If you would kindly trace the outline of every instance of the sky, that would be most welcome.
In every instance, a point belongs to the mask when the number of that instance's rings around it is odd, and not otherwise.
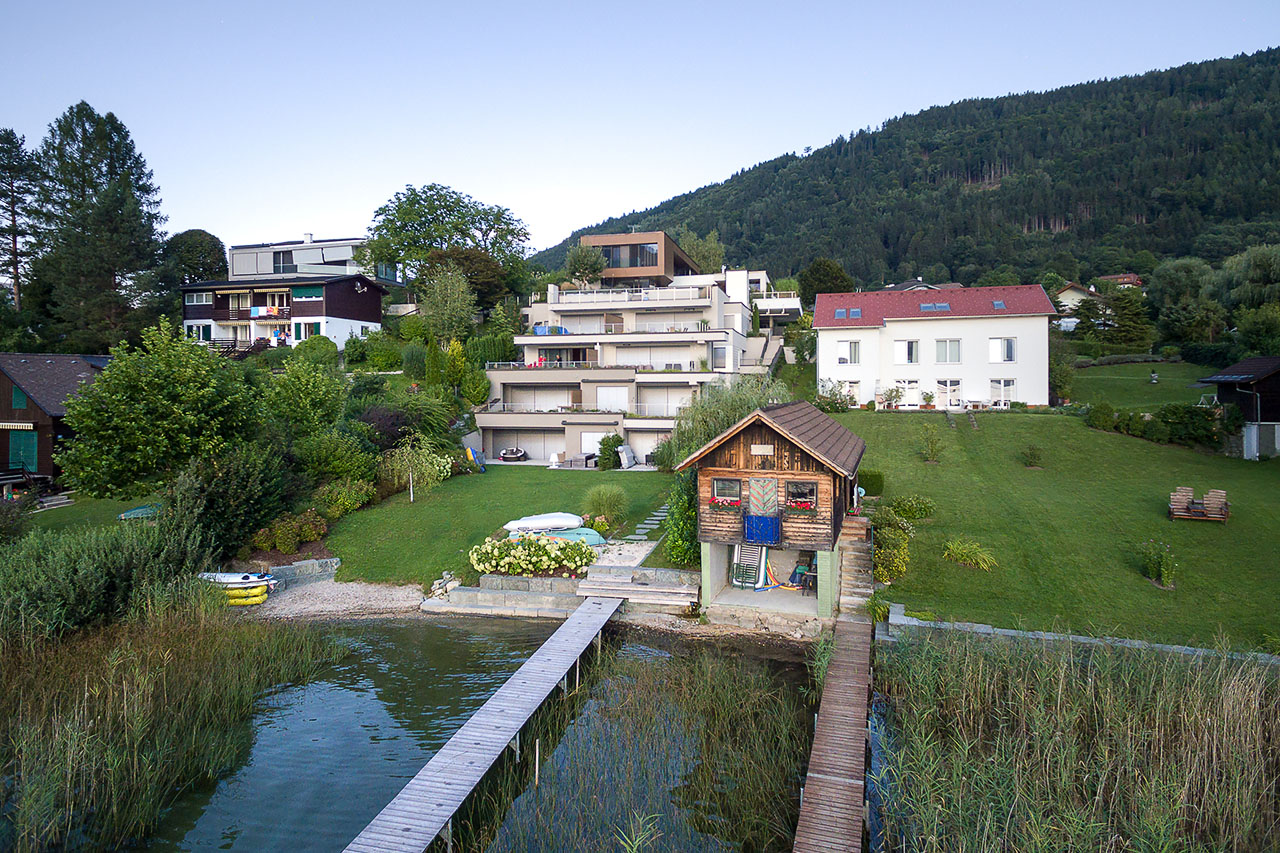
[[[922,109],[967,98],[1039,90],[1253,51],[1280,44],[1280,1],[1019,3],[1015,2],[648,2],[643,4],[494,2],[239,2],[79,2],[0,0],[7,54],[0,94],[0,127],[14,127],[34,148],[54,118],[79,99],[122,119],[157,177],[169,233],[203,227],[230,245],[291,239],[358,236],[365,232],[377,207],[407,184],[443,183],[486,203],[507,206],[528,225],[534,250],[556,244],[572,231],[723,179],[742,168]]]

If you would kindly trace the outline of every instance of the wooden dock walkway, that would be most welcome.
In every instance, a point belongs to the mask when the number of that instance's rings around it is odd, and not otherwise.
[[[454,813],[553,690],[567,678],[572,668],[622,602],[619,598],[592,598],[587,598],[556,631],[443,746],[371,823],[345,849],[354,853],[422,853],[449,824]]]
[[[836,622],[833,651],[826,675],[793,850],[797,853],[861,852],[864,848],[866,763],[868,750],[868,713],[871,695],[874,625],[864,618],[841,616]]]

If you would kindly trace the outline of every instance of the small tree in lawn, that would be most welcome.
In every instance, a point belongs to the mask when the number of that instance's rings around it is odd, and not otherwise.
[[[937,427],[932,424],[926,424],[924,432],[923,454],[925,461],[932,463],[939,463],[942,452],[942,441]]]
[[[449,458],[432,450],[429,442],[418,433],[413,433],[402,440],[380,457],[378,468],[379,478],[396,490],[410,489],[410,500],[414,501],[415,493],[431,490],[449,477],[452,467]]]

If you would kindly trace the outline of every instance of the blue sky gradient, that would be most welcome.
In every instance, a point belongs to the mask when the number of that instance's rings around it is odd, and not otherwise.
[[[126,122],[160,185],[169,232],[205,227],[228,243],[364,234],[374,209],[405,184],[439,182],[510,208],[530,226],[535,249],[555,244],[572,230],[726,178],[739,169],[907,113],[962,99],[1044,89],[1254,51],[1280,43],[1280,2],[1236,2],[926,3],[694,3],[598,4],[339,2],[83,3],[6,1],[6,84],[0,88],[0,126],[12,126],[34,146],[56,116],[80,98]]]

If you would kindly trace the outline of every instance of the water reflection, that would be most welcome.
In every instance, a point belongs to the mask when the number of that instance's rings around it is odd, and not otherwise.
[[[335,850],[349,842],[461,725],[557,627],[557,623],[508,620],[365,622],[335,628],[353,652],[311,684],[285,689],[265,699],[252,724],[253,744],[243,765],[215,785],[185,794],[170,810],[148,846],[155,850]]]

